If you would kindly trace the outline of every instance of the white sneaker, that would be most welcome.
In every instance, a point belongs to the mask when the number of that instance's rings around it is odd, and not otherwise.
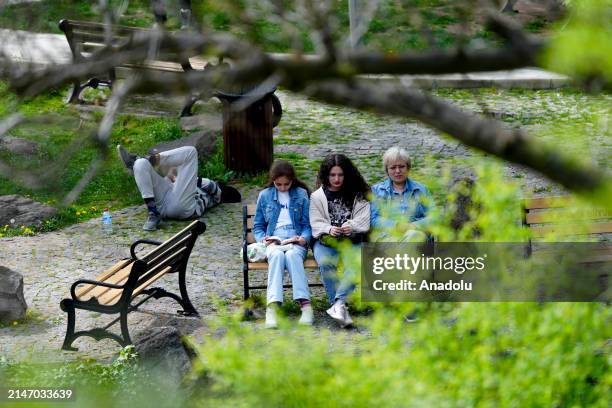
[[[310,304],[303,306],[301,309],[301,316],[298,323],[301,325],[309,325],[309,326],[313,325],[314,320],[314,316],[312,306]]]
[[[272,306],[268,306],[266,309],[265,326],[266,329],[273,329],[278,327],[278,325],[276,315],[276,308]]]
[[[348,307],[345,303],[343,306],[344,312],[344,325],[341,327],[347,327],[352,325],[353,323],[353,321],[348,311]]]
[[[345,303],[341,300],[336,300],[334,304],[328,309],[327,309],[326,313],[335,320],[343,327],[346,325],[346,321],[345,321],[347,313],[345,310]]]

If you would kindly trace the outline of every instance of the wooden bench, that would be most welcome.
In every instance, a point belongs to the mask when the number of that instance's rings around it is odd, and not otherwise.
[[[198,315],[188,296],[185,281],[187,263],[197,237],[207,229],[204,221],[196,220],[185,228],[163,243],[146,239],[138,240],[131,245],[130,251],[131,257],[120,261],[98,276],[95,280],[79,279],[70,288],[71,298],[63,299],[60,304],[61,309],[68,314],[67,329],[62,349],[77,351],[71,345],[78,337],[88,336],[98,340],[105,338],[113,339],[123,346],[131,344],[127,322],[127,315],[151,298],[169,297],[177,301],[183,309],[179,313],[185,315]],[[105,314],[120,314],[117,318],[104,327],[75,332],[75,309],[88,310]],[[178,282],[180,296],[158,287],[148,288],[165,274],[178,273]],[[136,249],[141,244],[156,245],[154,249],[142,257],[137,256]],[[107,330],[120,320],[121,337]],[[133,300],[140,295],[148,295],[136,304],[132,305]]]
[[[585,235],[595,235],[612,233],[612,214],[604,210],[580,214],[578,219],[574,222],[567,222],[567,210],[570,200],[569,196],[549,196],[523,200],[523,225],[530,228],[531,236],[527,248],[527,255],[531,257],[533,250],[533,243],[531,238],[542,238],[549,234],[554,233],[562,236]],[[612,262],[612,243],[594,250],[584,262]]]
[[[249,262],[247,255],[247,246],[252,243],[256,242],[252,232],[256,207],[254,204],[253,204],[243,206],[243,274],[244,296],[245,300],[249,298],[251,289],[266,289],[267,285],[257,285],[251,286],[249,280],[249,275],[250,271],[264,270],[268,270],[268,262]],[[314,269],[318,270],[318,266],[315,260],[312,256],[308,256],[304,262],[304,269]],[[311,287],[323,286],[322,283],[309,283],[310,288]],[[290,285],[284,285],[284,288],[290,288]]]
[[[73,58],[73,63],[85,62],[93,59],[96,53],[108,47],[117,49],[126,44],[136,35],[149,33],[152,29],[130,27],[115,25],[110,26],[111,37],[108,43],[105,37],[105,31],[106,25],[101,23],[63,19],[59,23],[59,27],[64,33],[69,44]],[[144,62],[140,64],[125,64],[120,67],[135,70],[141,69],[168,72],[187,72],[193,69],[205,69],[207,65],[204,61],[200,62],[198,67],[194,67],[189,58],[182,61],[168,60],[163,60],[163,54],[155,60]],[[88,87],[95,88],[102,85],[112,88],[113,82],[117,79],[116,71],[113,67],[103,78],[93,77],[82,83],[78,80],[73,81],[73,87],[68,103],[80,103],[80,96],[83,90]],[[191,110],[199,96],[190,96],[181,110],[181,116],[191,116]]]

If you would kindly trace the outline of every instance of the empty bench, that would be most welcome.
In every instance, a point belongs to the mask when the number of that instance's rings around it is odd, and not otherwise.
[[[562,236],[587,235],[599,235],[612,233],[612,214],[604,210],[591,211],[583,214],[578,214],[579,218],[570,221],[566,220],[568,213],[568,207],[571,203],[569,196],[548,196],[523,200],[523,225],[530,228],[532,239],[540,239],[552,233]],[[612,262],[612,242],[608,242],[592,252],[584,262],[590,263],[607,262]],[[533,242],[530,238],[527,248],[527,255],[531,257],[533,250]]]
[[[256,242],[252,232],[256,207],[254,204],[253,204],[243,206],[243,248],[242,252],[243,256],[243,275],[244,297],[245,300],[249,298],[251,289],[266,289],[267,285],[251,285],[249,279],[250,271],[268,271],[268,262],[249,262],[247,255],[247,246],[252,243]],[[307,256],[304,262],[304,269],[318,269],[318,266],[315,260],[312,256]],[[309,287],[323,286],[322,283],[309,283]],[[284,285],[284,288],[290,288],[290,285]]]
[[[95,280],[79,279],[70,288],[70,298],[63,299],[60,304],[61,309],[68,314],[67,329],[62,349],[77,351],[71,344],[79,337],[88,336],[98,340],[108,338],[116,341],[123,346],[132,344],[128,328],[127,319],[128,313],[136,309],[151,298],[169,297],[177,301],[183,309],[178,312],[184,315],[198,315],[188,296],[185,280],[187,263],[196,240],[206,229],[205,222],[196,219],[185,228],[163,243],[146,239],[138,240],[131,245],[130,252],[131,257],[120,261],[98,276]],[[76,308],[106,314],[120,315],[105,327],[75,332],[75,314]],[[150,288],[151,285],[167,274],[178,274],[178,282],[180,296],[158,287]],[[143,244],[154,245],[155,248],[140,258],[136,253],[137,247]],[[107,330],[118,321],[120,322],[121,336]],[[147,296],[133,305],[133,301],[140,295]]]
[[[108,47],[118,49],[132,40],[135,35],[148,33],[152,29],[130,27],[115,25],[106,25],[101,23],[63,19],[59,23],[59,27],[64,33],[69,44],[73,59],[73,63],[80,63],[93,60],[96,52]],[[158,56],[156,60],[146,61],[139,64],[123,64],[122,68],[151,70],[165,72],[188,72],[194,68],[188,58],[182,61],[170,60],[164,60],[162,56]],[[90,78],[82,84],[80,80],[75,80],[68,102],[73,103],[80,103],[80,95],[86,87],[96,88],[101,84],[112,88],[113,83],[117,77],[115,68],[111,68],[105,76]],[[181,110],[181,116],[191,116],[191,109],[197,100],[198,96],[190,96]],[[108,26],[112,36],[107,40],[105,30]],[[197,69],[204,68],[204,64]]]

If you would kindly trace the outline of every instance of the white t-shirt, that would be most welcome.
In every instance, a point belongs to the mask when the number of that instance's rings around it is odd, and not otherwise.
[[[277,222],[276,227],[277,228],[288,225],[292,225],[292,222],[290,216],[289,208],[289,204],[290,200],[288,192],[282,192],[278,191],[278,200],[281,207],[279,217]]]

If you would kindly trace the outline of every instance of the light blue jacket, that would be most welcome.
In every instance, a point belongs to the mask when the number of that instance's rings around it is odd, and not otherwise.
[[[391,178],[387,179],[372,186],[372,191],[373,195],[371,205],[371,226],[384,229],[393,227],[397,221],[392,219],[396,216],[406,216],[410,222],[417,226],[423,226],[428,222],[427,215],[430,208],[433,202],[430,194],[425,186],[407,177],[405,190],[400,194],[394,191]],[[384,208],[384,212],[387,218],[381,216],[381,209]]]
[[[253,228],[253,233],[257,242],[263,242],[264,237],[273,235],[280,213],[281,207],[278,198],[278,190],[274,187],[269,187],[260,192],[257,202]],[[289,210],[292,223],[297,235],[302,237],[309,243],[312,235],[309,218],[309,199],[307,191],[300,187],[292,187],[289,191]]]

